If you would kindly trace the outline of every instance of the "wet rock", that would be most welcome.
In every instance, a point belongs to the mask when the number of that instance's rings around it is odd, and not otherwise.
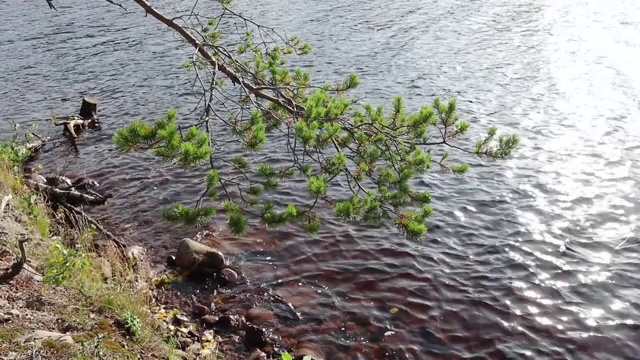
[[[267,360],[267,355],[263,352],[259,350],[255,350],[249,357],[248,360]]]
[[[261,327],[254,325],[250,324],[245,327],[246,332],[245,337],[245,344],[250,348],[261,348],[265,347],[268,343],[269,335],[268,331]]]
[[[197,303],[192,306],[192,311],[195,316],[201,317],[207,315],[209,312],[209,308],[201,304],[197,304]]]
[[[70,344],[74,344],[73,338],[69,335],[53,332],[41,330],[37,330],[32,333],[25,338],[25,340],[33,339],[34,340],[48,340],[62,342]]]
[[[294,360],[302,360],[306,356],[310,356],[314,360],[325,360],[325,355],[321,350],[319,346],[313,343],[305,341],[297,343],[294,353]]]
[[[218,278],[220,283],[224,286],[226,286],[233,285],[237,283],[239,279],[239,274],[234,270],[230,268],[223,268],[218,274]]]
[[[268,325],[272,325],[276,322],[277,318],[273,312],[269,310],[264,308],[254,307],[247,312],[246,316],[247,322],[248,322],[254,325],[263,326]]]
[[[193,343],[193,340],[192,340],[188,338],[180,338],[178,341],[180,345],[180,348],[184,350],[188,349]]]
[[[243,317],[235,315],[224,315],[219,318],[219,319],[216,325],[233,331],[241,329],[244,325],[245,322]]]
[[[211,328],[215,326],[218,322],[219,321],[219,317],[214,315],[206,315],[201,318],[201,320],[202,324],[207,328]]]
[[[210,275],[215,273],[223,267],[225,263],[224,255],[220,252],[208,246],[189,239],[185,238],[179,244],[175,257],[176,265],[192,276]]]

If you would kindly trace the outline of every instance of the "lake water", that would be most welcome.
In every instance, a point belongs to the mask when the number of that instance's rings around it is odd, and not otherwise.
[[[478,132],[492,125],[522,135],[522,145],[510,160],[495,162],[463,157],[473,165],[466,176],[432,173],[423,180],[433,193],[435,211],[428,239],[418,242],[405,240],[390,226],[370,227],[327,220],[318,238],[308,239],[292,228],[273,232],[254,230],[244,238],[223,238],[227,250],[235,252],[252,282],[273,288],[303,314],[332,359],[637,359],[640,355],[640,251],[638,235],[640,131],[640,2],[631,0],[464,0],[245,1],[236,1],[236,9],[267,24],[280,25],[311,43],[315,50],[302,63],[319,79],[338,79],[352,71],[360,74],[360,93],[373,103],[386,102],[396,93],[404,96],[410,108],[416,109],[436,96],[457,98],[460,110]],[[92,209],[92,213],[116,231],[151,248],[155,259],[162,259],[175,248],[176,240],[197,232],[160,222],[160,209],[176,200],[192,201],[201,193],[204,170],[187,172],[159,163],[146,153],[118,155],[110,140],[116,128],[134,119],[155,119],[171,105],[186,113],[195,105],[189,76],[179,64],[191,51],[164,27],[128,3],[129,14],[100,1],[60,0],[57,13],[49,11],[44,1],[0,3],[0,87],[1,129],[7,136],[12,121],[28,125],[51,114],[75,114],[83,94],[99,97],[103,131],[83,134],[78,143],[79,153],[72,152],[57,128],[40,120],[37,131],[55,138],[41,158],[49,172],[61,169],[91,174],[115,195],[108,207]],[[173,14],[192,5],[190,1],[164,0],[153,4]],[[385,329],[386,335],[373,334],[370,328]],[[283,189],[282,200],[295,195]]]

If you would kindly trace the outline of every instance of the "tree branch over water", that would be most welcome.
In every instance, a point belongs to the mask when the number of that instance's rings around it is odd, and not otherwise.
[[[270,227],[296,222],[310,232],[317,232],[320,225],[317,207],[330,205],[342,219],[375,222],[391,219],[404,234],[410,237],[420,237],[426,233],[426,220],[432,212],[430,206],[431,194],[415,186],[434,165],[445,171],[461,174],[469,169],[465,163],[450,163],[448,150],[490,158],[505,159],[519,143],[516,135],[498,135],[497,129],[491,127],[485,136],[473,144],[468,137],[469,123],[460,119],[455,100],[444,102],[437,98],[413,112],[408,112],[401,97],[393,97],[389,111],[348,95],[360,84],[357,75],[353,73],[340,82],[314,83],[310,73],[289,64],[310,52],[310,46],[279,28],[264,26],[231,9],[230,1],[207,2],[207,14],[199,13],[198,2],[184,15],[169,17],[145,0],[132,0],[148,14],[172,30],[193,48],[193,56],[182,65],[194,73],[194,93],[199,99],[200,117],[195,121],[179,120],[177,111],[169,110],[165,116],[152,123],[136,121],[115,133],[114,141],[118,149],[124,152],[139,149],[151,150],[161,159],[186,167],[209,166],[205,189],[193,208],[179,204],[163,213],[169,220],[198,225],[209,220],[220,209],[224,210],[231,230],[237,234],[245,231],[248,216],[256,217]],[[274,191],[287,186],[296,196],[296,202],[276,206]]]

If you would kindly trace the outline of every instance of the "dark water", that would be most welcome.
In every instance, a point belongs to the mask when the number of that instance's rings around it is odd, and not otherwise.
[[[224,241],[227,250],[234,251],[253,282],[273,288],[319,327],[311,327],[329,351],[341,352],[354,359],[458,359],[634,359],[640,357],[640,247],[615,248],[627,237],[637,235],[640,135],[640,2],[629,0],[488,0],[296,2],[280,1],[237,1],[238,9],[272,24],[280,24],[313,44],[315,52],[303,62],[318,78],[335,79],[355,70],[361,77],[361,93],[376,103],[401,93],[414,110],[435,96],[456,97],[463,114],[480,130],[492,124],[523,135],[523,145],[511,160],[495,163],[469,159],[473,166],[466,177],[432,174],[423,179],[433,193],[437,213],[432,220],[429,239],[418,244],[401,238],[392,227],[371,228],[328,221],[317,239],[307,239],[294,230],[274,232],[256,231],[246,238]],[[115,196],[108,207],[93,210],[101,220],[153,249],[159,260],[172,250],[176,240],[196,232],[158,222],[160,208],[176,200],[193,200],[201,191],[202,171],[185,172],[156,162],[146,154],[116,155],[110,140],[114,130],[133,119],[159,117],[169,105],[187,112],[194,106],[189,76],[178,65],[190,52],[169,32],[137,10],[126,14],[99,1],[65,0],[57,13],[46,11],[44,1],[0,3],[0,102],[3,131],[11,129],[8,120],[26,124],[50,115],[76,112],[81,95],[92,94],[101,99],[100,114],[106,123],[102,131],[83,135],[78,144],[80,152],[74,155],[53,125],[39,121],[38,130],[57,138],[41,159],[50,170],[86,171],[102,181]],[[187,8],[191,2],[165,1],[153,3],[164,9]],[[372,327],[393,330],[385,336],[369,332]]]

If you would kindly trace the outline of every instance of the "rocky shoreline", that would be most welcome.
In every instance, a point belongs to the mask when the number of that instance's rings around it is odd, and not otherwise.
[[[319,346],[312,339],[306,338],[291,340],[278,335],[283,325],[275,312],[268,308],[276,302],[291,310],[291,319],[300,318],[291,305],[267,289],[259,295],[251,290],[239,267],[232,266],[222,252],[201,242],[185,238],[180,241],[175,255],[170,255],[167,259],[167,266],[163,272],[156,275],[156,286],[154,297],[157,308],[153,309],[157,319],[162,320],[173,335],[179,348],[178,353],[185,359],[198,358],[222,352],[226,359],[281,359],[283,353],[291,354],[293,359],[302,360],[323,360],[327,358]],[[178,278],[182,278],[191,283],[207,285],[208,291],[199,296],[193,295],[187,297],[171,284]],[[233,291],[242,294],[244,290],[246,296],[234,296],[244,301],[233,301],[231,296],[225,296],[223,290]],[[206,239],[206,232],[197,237]]]

